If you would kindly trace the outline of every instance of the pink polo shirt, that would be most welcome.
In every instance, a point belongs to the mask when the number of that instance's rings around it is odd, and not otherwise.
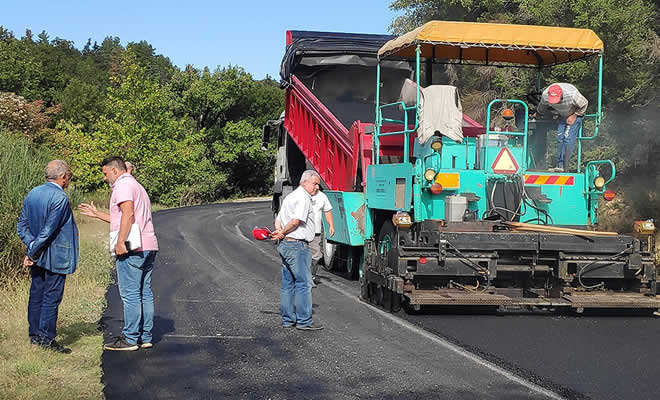
[[[140,227],[142,247],[134,251],[143,251],[158,250],[158,245],[152,221],[151,205],[149,197],[143,186],[132,176],[127,172],[118,177],[112,186],[112,192],[110,202],[110,230],[112,231],[120,229],[121,214],[120,203],[127,201],[133,201],[135,222]]]

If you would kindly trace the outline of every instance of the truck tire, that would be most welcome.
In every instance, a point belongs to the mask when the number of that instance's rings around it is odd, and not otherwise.
[[[332,271],[336,269],[338,262],[336,255],[337,249],[337,245],[332,243],[328,242],[323,230],[321,233],[321,250],[323,254],[323,268],[328,271]]]
[[[293,191],[294,189],[292,186],[288,185],[283,185],[282,188],[282,192],[279,197],[279,203],[278,212],[280,210],[285,197]]]
[[[380,228],[376,250],[378,256],[380,267],[378,270],[385,275],[387,273],[387,269],[394,269],[395,267],[390,259],[390,250],[396,249],[397,245],[396,230],[393,224],[390,220],[386,220]]]
[[[280,199],[281,195],[278,193],[274,193],[273,196],[271,204],[271,209],[273,213],[273,219],[275,219],[276,218],[281,207]]]

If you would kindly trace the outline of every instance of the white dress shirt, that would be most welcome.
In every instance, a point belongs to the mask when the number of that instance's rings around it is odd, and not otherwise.
[[[296,229],[286,235],[286,237],[291,238],[304,240],[311,242],[315,236],[315,231],[314,212],[312,208],[312,197],[301,185],[285,197],[277,217],[283,230],[293,218],[301,221]]]

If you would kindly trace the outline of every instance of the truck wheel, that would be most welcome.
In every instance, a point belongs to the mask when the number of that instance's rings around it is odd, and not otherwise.
[[[393,224],[390,220],[386,220],[381,227],[378,238],[377,248],[376,249],[380,265],[376,266],[378,270],[385,275],[387,273],[386,269],[396,270],[396,265],[392,265],[394,260],[390,261],[390,250],[396,248],[397,246],[396,230]]]
[[[294,189],[292,186],[288,185],[283,185],[282,188],[282,192],[280,195],[278,200],[279,202],[278,213],[280,209],[281,211],[281,207],[285,197],[293,191]]]
[[[280,195],[276,193],[273,196],[271,204],[271,208],[273,213],[273,218],[274,220],[277,216],[280,209]]]
[[[328,271],[336,270],[337,260],[336,253],[337,249],[337,245],[328,242],[323,230],[321,233],[321,250],[323,254],[323,268]]]

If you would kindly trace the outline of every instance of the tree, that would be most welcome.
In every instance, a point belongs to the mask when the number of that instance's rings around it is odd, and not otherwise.
[[[55,94],[54,100],[60,107],[61,111],[58,116],[58,119],[63,119],[76,124],[80,124],[85,131],[90,131],[94,129],[94,123],[105,110],[105,89],[94,84],[86,82],[77,77],[73,77],[65,88],[61,91]]]
[[[113,78],[115,86],[108,89],[107,113],[99,118],[95,131],[84,135],[79,126],[64,122],[58,125],[58,149],[66,154],[76,167],[89,171],[77,177],[77,185],[86,190],[97,188],[103,180],[99,168],[88,168],[107,155],[119,155],[136,164],[139,178],[154,200],[169,205],[187,204],[193,196],[193,202],[210,200],[203,194],[191,193],[190,188],[205,185],[208,194],[219,190],[216,186],[222,183],[204,156],[204,146],[201,140],[202,132],[195,132],[187,119],[175,117],[171,110],[173,104],[169,92],[148,75],[146,69],[138,65],[136,55],[130,50],[122,55],[121,65],[122,75]]]
[[[223,129],[222,139],[217,141],[213,144],[216,163],[227,173],[230,184],[231,194],[261,194],[269,192],[272,181],[272,158],[269,153],[261,150],[261,129],[254,126],[243,120],[236,122],[228,122]]]
[[[156,78],[161,84],[169,81],[174,72],[175,69],[170,60],[162,55],[156,55],[155,50],[147,41],[141,41],[136,43],[132,42],[127,45],[125,49],[135,52],[138,64],[147,70],[149,76]]]
[[[12,92],[25,97],[30,100],[39,99],[39,87],[42,76],[42,67],[41,62],[36,55],[31,51],[35,44],[30,40],[17,40],[12,33],[0,26],[0,91],[8,92]]]
[[[218,68],[212,73],[207,69],[200,71],[189,66],[183,71],[179,72],[173,77],[170,88],[177,99],[177,115],[188,115],[195,123],[197,129],[205,129],[213,131],[217,128],[221,128],[229,121],[238,121],[249,112],[250,100],[249,94],[254,84],[251,75],[239,67]]]
[[[73,46],[73,42],[55,37],[51,42],[41,41],[37,42],[32,51],[41,63],[41,79],[39,83],[39,92],[34,95],[43,100],[49,106],[54,104],[55,99],[58,95],[68,84],[71,79],[76,73],[76,67],[80,59],[80,52]]]

